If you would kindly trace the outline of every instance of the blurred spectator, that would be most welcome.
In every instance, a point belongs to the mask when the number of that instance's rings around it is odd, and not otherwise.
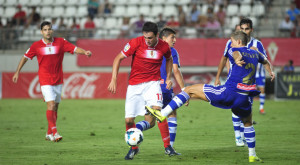
[[[105,0],[104,3],[101,4],[99,9],[101,14],[111,14],[112,12],[112,7],[113,9],[111,2],[110,4],[109,0]]]
[[[70,29],[75,30],[79,30],[80,29],[80,25],[77,23],[76,22],[76,17],[73,17],[72,20],[72,26],[71,24]]]
[[[0,15],[0,29],[4,27],[4,24],[2,23],[2,19]]]
[[[281,72],[289,73],[293,73],[294,71],[293,60],[289,60],[286,65],[285,65],[281,68]]]
[[[119,38],[129,38],[130,36],[130,23],[129,25],[130,21],[130,18],[128,17],[123,17],[123,22],[121,26],[120,33],[118,37]]]
[[[299,15],[300,14],[300,10],[297,8],[296,7],[295,3],[293,2],[292,1],[290,5],[290,9],[288,9],[286,13],[289,15],[291,21],[295,22],[296,20],[297,15]]]
[[[193,4],[192,7],[190,14],[188,18],[188,19],[190,26],[192,26],[196,25],[198,21],[198,17],[200,16],[200,12],[197,8],[197,4]]]
[[[95,15],[98,14],[99,3],[98,0],[89,0],[88,3],[88,15],[92,16],[94,18]]]
[[[167,21],[166,22],[163,18],[163,16],[161,13],[157,16],[159,17],[159,21],[157,23],[159,31],[161,29],[166,25]]]
[[[27,24],[26,26],[28,27],[29,26],[35,26],[35,27],[39,26],[41,17],[39,13],[36,12],[36,6],[33,6],[32,8],[32,12],[30,13],[28,17]]]
[[[90,15],[89,14],[86,23],[85,21],[84,27],[87,31],[85,32],[87,32],[87,36],[89,37],[93,37],[94,35],[94,30],[96,26],[95,25],[94,20],[93,22],[93,17]]]
[[[213,7],[208,7],[206,12],[206,16],[209,17],[216,17],[216,15],[214,13]]]
[[[64,17],[60,17],[60,21],[58,25],[58,29],[60,30],[64,30],[68,27],[67,26],[64,22]]]
[[[171,28],[176,29],[179,27],[179,22],[175,20],[175,18],[173,14],[170,18],[170,20],[168,21],[166,25]]]
[[[180,5],[177,7],[178,11],[178,19],[180,26],[186,26],[187,23],[186,18],[186,14],[183,9],[184,8]]]
[[[142,13],[139,18],[139,20],[137,20],[137,21],[133,23],[132,28],[133,26],[133,33],[134,31],[132,38],[134,38],[138,36],[142,35],[142,28],[145,22],[144,17],[144,16]]]
[[[300,0],[294,0],[294,2],[296,6],[296,8],[300,9]]]
[[[296,30],[296,36],[299,37],[300,37],[300,15],[297,16]]]
[[[226,13],[224,9],[224,6],[223,5],[219,5],[219,9],[217,13],[216,12],[216,16],[222,27],[225,25]]]
[[[284,20],[282,20],[279,26],[280,31],[289,31],[290,32],[294,27],[294,23],[291,21],[289,16],[287,15],[286,15]]]
[[[220,37],[221,33],[220,34],[221,30],[221,26],[219,22],[212,16],[208,17],[208,20],[206,26],[206,37]]]
[[[57,21],[57,18],[53,18],[51,19],[52,29],[55,30],[53,31],[58,30],[59,27],[56,21]]]
[[[16,25],[17,26],[21,25],[21,26],[25,25],[26,21],[26,12],[22,10],[22,6],[20,4],[16,6],[18,11],[16,12],[12,19],[12,25]]]

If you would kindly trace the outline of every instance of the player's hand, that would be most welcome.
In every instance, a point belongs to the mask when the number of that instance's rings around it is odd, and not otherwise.
[[[172,86],[172,81],[170,80],[166,80],[166,86],[167,84],[166,88],[170,90]]]
[[[12,79],[13,82],[16,83],[17,83],[19,75],[18,73],[15,73]]]
[[[242,67],[243,65],[244,64],[245,64],[244,60],[236,60],[235,62],[238,66]]]
[[[214,81],[214,86],[218,86],[221,85],[219,78],[216,78],[215,83]]]
[[[110,85],[109,83],[108,89],[111,93],[115,94],[116,92],[116,88],[117,84],[115,80],[111,80]]]
[[[91,51],[86,51],[85,54],[86,56],[91,57],[92,54]]]
[[[189,100],[187,100],[185,104],[185,106],[188,106],[189,104]]]
[[[275,73],[273,72],[270,73],[271,79],[272,82],[275,78]]]

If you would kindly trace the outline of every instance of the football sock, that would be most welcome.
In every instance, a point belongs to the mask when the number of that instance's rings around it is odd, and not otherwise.
[[[164,145],[165,148],[169,146],[170,144],[170,136],[168,127],[168,123],[167,120],[162,121],[164,122],[158,122],[157,121],[158,125],[161,135]]]
[[[235,138],[241,137],[240,131],[241,129],[240,125],[241,127],[241,122],[240,118],[233,113],[232,114],[232,120],[235,134]]]
[[[260,109],[264,109],[265,98],[265,94],[261,94],[259,95],[260,105]]]
[[[54,121],[55,125],[56,124],[57,118],[57,111],[54,111],[53,113],[54,117],[53,115]]]
[[[50,127],[51,130],[54,136],[57,132],[56,125],[54,121],[54,111],[50,110],[47,110],[46,113],[47,118],[48,122],[48,129]],[[49,130],[48,131],[49,133]]]
[[[244,137],[244,126],[243,122],[241,122],[240,127],[240,135],[243,140]]]
[[[137,123],[136,124],[136,128],[140,129],[141,131],[145,131],[149,129],[150,127],[150,123],[149,122],[144,120],[145,121],[140,121]]]
[[[186,92],[182,91],[182,92],[175,96],[170,102],[161,112],[162,115],[164,116],[168,116],[172,111],[177,109],[183,105],[190,97]]]
[[[136,128],[136,126],[134,122],[132,125],[130,125],[126,124],[126,131],[130,129],[131,128]],[[133,149],[139,149],[137,148],[139,147],[135,146],[130,147]]]
[[[175,141],[177,129],[177,118],[175,117],[170,117],[169,119],[168,117],[168,122],[170,137],[170,143],[173,148],[173,146]]]
[[[249,152],[249,156],[256,156],[255,149],[255,130],[253,126],[249,126],[251,127],[244,127],[244,135],[246,139],[247,145],[248,143]]]

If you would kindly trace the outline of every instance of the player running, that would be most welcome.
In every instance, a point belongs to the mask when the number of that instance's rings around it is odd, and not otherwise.
[[[179,68],[180,68],[180,64],[179,55],[174,46],[176,42],[176,31],[170,28],[167,27],[162,29],[159,35],[159,38],[168,43],[171,49],[171,52],[173,60],[173,70],[174,76],[177,82],[181,89],[185,88],[184,87],[184,82],[182,74]],[[166,62],[165,58],[163,58],[163,62],[161,68],[160,67],[161,75],[161,86],[163,97],[163,108],[171,101],[173,96],[174,96],[173,89],[174,88],[168,89],[166,88],[167,84],[165,83],[167,75],[166,70]],[[166,121],[159,123],[158,121],[158,125],[165,123],[168,124],[169,128],[170,138],[170,143],[173,148],[177,130],[177,115],[176,111],[173,111],[168,117],[168,122]]]
[[[150,107],[146,107],[149,111],[161,121],[165,120],[168,115],[174,110],[178,108],[191,98],[197,98],[209,102],[214,106],[225,109],[231,109],[233,113],[241,118],[245,126],[245,130],[244,131],[249,150],[249,162],[261,162],[262,160],[257,157],[255,150],[255,131],[252,122],[252,107],[253,97],[261,93],[256,89],[255,78],[256,68],[258,63],[262,63],[270,74],[272,82],[274,80],[275,76],[271,68],[271,65],[265,56],[258,52],[247,48],[247,35],[243,32],[239,31],[231,33],[232,48],[229,49],[229,53],[224,55],[222,58],[226,60],[228,58],[232,67],[225,85],[215,86],[204,84],[198,84],[186,87],[181,93],[174,97],[170,103],[162,111],[151,109]]]
[[[166,71],[167,75],[166,79],[167,89],[169,89],[172,85],[171,79],[172,65],[173,64],[172,60],[171,51],[167,43],[158,38],[158,28],[156,24],[152,22],[146,22],[142,28],[143,36],[135,38],[125,45],[124,49],[116,56],[113,63],[112,78],[108,88],[111,93],[116,93],[117,77],[121,61],[130,56],[132,56],[131,70],[129,80],[129,84],[127,90],[125,106],[125,119],[126,131],[131,128],[137,128],[143,131],[153,127],[155,124],[155,118],[145,110],[145,105],[152,107],[153,109],[160,110],[162,106],[163,99],[160,84],[160,68],[164,56],[166,59]],[[167,124],[158,125],[161,131],[165,149],[165,152],[169,155],[176,155],[176,153],[170,144],[170,137]],[[132,160],[139,151],[139,147],[131,147],[124,160]],[[144,116],[146,119],[135,124],[135,120],[136,116]]]
[[[43,21],[41,25],[41,33],[43,37],[42,39],[33,43],[22,58],[12,79],[13,83],[17,83],[20,71],[29,58],[31,60],[36,56],[38,61],[39,67],[38,73],[39,77],[39,81],[44,99],[47,104],[47,108],[46,115],[48,122],[48,130],[46,134],[46,140],[57,142],[62,140],[62,136],[58,132],[56,126],[58,106],[61,100],[61,96],[63,80],[62,62],[64,57],[64,53],[68,52],[72,54],[83,54],[90,57],[92,53],[81,48],[75,46],[67,41],[63,38],[52,37],[53,31],[51,23],[47,21]]]

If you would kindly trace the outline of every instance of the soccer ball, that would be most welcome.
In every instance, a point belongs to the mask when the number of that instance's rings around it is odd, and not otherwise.
[[[143,134],[141,130],[136,128],[132,128],[128,130],[127,130],[125,134],[125,139],[126,143],[130,146],[137,146],[141,144],[143,140]]]

